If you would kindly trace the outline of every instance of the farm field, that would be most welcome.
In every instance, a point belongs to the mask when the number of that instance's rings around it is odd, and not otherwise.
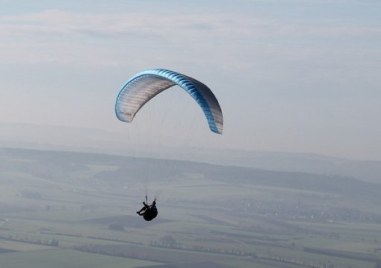
[[[381,185],[364,182],[351,178],[317,175],[305,173],[282,172],[180,161],[131,158],[123,156],[68,152],[27,150],[19,149],[0,149],[0,267],[111,267],[256,267],[260,268],[279,267],[381,267]],[[135,213],[140,207],[146,192],[151,200],[156,196],[158,200],[159,217],[151,222],[145,222]]]

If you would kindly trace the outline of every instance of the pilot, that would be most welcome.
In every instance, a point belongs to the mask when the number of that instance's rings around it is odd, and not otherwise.
[[[138,215],[143,216],[144,220],[149,221],[153,220],[158,214],[158,211],[156,205],[156,198],[152,203],[151,205],[148,205],[146,201],[145,203],[143,200],[143,205],[144,205],[140,210],[136,212]]]

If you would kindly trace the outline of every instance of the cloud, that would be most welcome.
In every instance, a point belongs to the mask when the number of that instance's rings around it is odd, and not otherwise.
[[[178,44],[198,42],[201,47],[205,40],[214,38],[221,39],[226,38],[242,37],[250,34],[250,23],[243,21],[239,23],[232,23],[223,16],[184,15],[186,16],[174,15],[124,14],[84,14],[55,10],[50,10],[42,12],[24,15],[0,16],[0,37],[2,41],[0,46],[2,62],[23,63],[44,63],[48,62],[73,63],[78,62],[90,64],[113,65],[123,62],[120,56],[126,53],[126,48],[133,46],[139,48],[146,43],[154,43],[158,47],[165,47],[169,42]],[[150,53],[147,49],[144,53]],[[155,52],[153,47],[151,52]]]
[[[14,16],[4,16],[0,17],[0,22],[2,26],[0,33],[3,36],[14,36],[28,34],[77,34],[96,33],[102,36],[107,35],[134,34],[150,34],[154,33],[164,36],[174,32],[178,34],[187,33],[206,33],[225,34],[226,32],[240,34],[250,34],[250,27],[253,23],[253,20],[249,18],[230,18],[226,19],[225,15],[162,15],[158,14],[154,15],[146,13],[120,14],[85,14],[55,10],[48,10],[43,12],[31,14]]]
[[[0,54],[2,62],[21,63],[46,63],[81,64],[111,66],[126,64],[125,59],[136,58],[137,51],[144,51],[141,56],[147,59],[156,58],[167,58],[171,50],[181,51],[184,56],[189,50],[199,57],[204,58],[212,53],[218,58],[235,66],[241,65],[245,68],[252,63],[259,51],[267,51],[268,55],[275,57],[296,58],[303,58],[304,54],[320,50],[320,46],[335,50],[344,43],[348,46],[348,40],[368,40],[368,46],[371,42],[380,41],[381,27],[376,25],[307,24],[289,20],[263,16],[256,16],[248,13],[242,14],[230,12],[212,14],[208,13],[170,14],[157,13],[93,14],[54,10],[47,10],[42,12],[19,15],[5,16],[0,16],[0,37],[2,41],[0,45]],[[190,61],[193,56],[189,55]]]

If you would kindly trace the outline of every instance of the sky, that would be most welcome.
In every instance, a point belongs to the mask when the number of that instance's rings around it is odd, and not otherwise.
[[[0,124],[23,124],[90,129],[110,134],[109,139],[115,141],[115,132],[133,142],[172,144],[177,140],[192,146],[254,151],[304,152],[358,159],[381,160],[381,2],[370,0],[278,0],[206,0],[184,1],[164,0],[160,1],[84,0],[79,1],[35,0],[0,0],[0,69],[2,78],[0,82]],[[203,82],[213,90],[224,112],[224,133],[220,136],[210,132],[200,109],[180,88],[174,88],[158,96],[143,108],[131,124],[122,123],[115,118],[114,109],[115,98],[121,86],[133,75],[148,68],[165,68],[189,75]],[[25,133],[24,139],[33,136],[45,141],[50,139],[48,134]],[[75,141],[76,137],[67,132],[62,143]]]

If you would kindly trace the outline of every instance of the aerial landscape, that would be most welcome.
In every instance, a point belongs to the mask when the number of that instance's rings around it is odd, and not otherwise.
[[[1,193],[0,262],[7,267],[47,267],[51,266],[64,267],[188,267],[196,265],[205,267],[379,267],[381,260],[381,185],[346,177],[317,175],[297,172],[283,172],[182,161],[174,161],[99,154],[18,149],[2,149],[0,153],[1,161]],[[134,213],[139,208],[145,186],[141,176],[154,177],[149,186],[157,194],[160,214],[156,220],[146,223]]]
[[[377,1],[359,0],[317,1],[295,0],[215,0],[180,2],[173,0],[155,1],[87,0],[79,1],[37,0],[33,2],[0,0],[0,68],[2,75],[0,82],[0,268],[189,268],[270,268],[274,267],[297,268],[381,268],[381,124],[381,76],[381,4]]]

